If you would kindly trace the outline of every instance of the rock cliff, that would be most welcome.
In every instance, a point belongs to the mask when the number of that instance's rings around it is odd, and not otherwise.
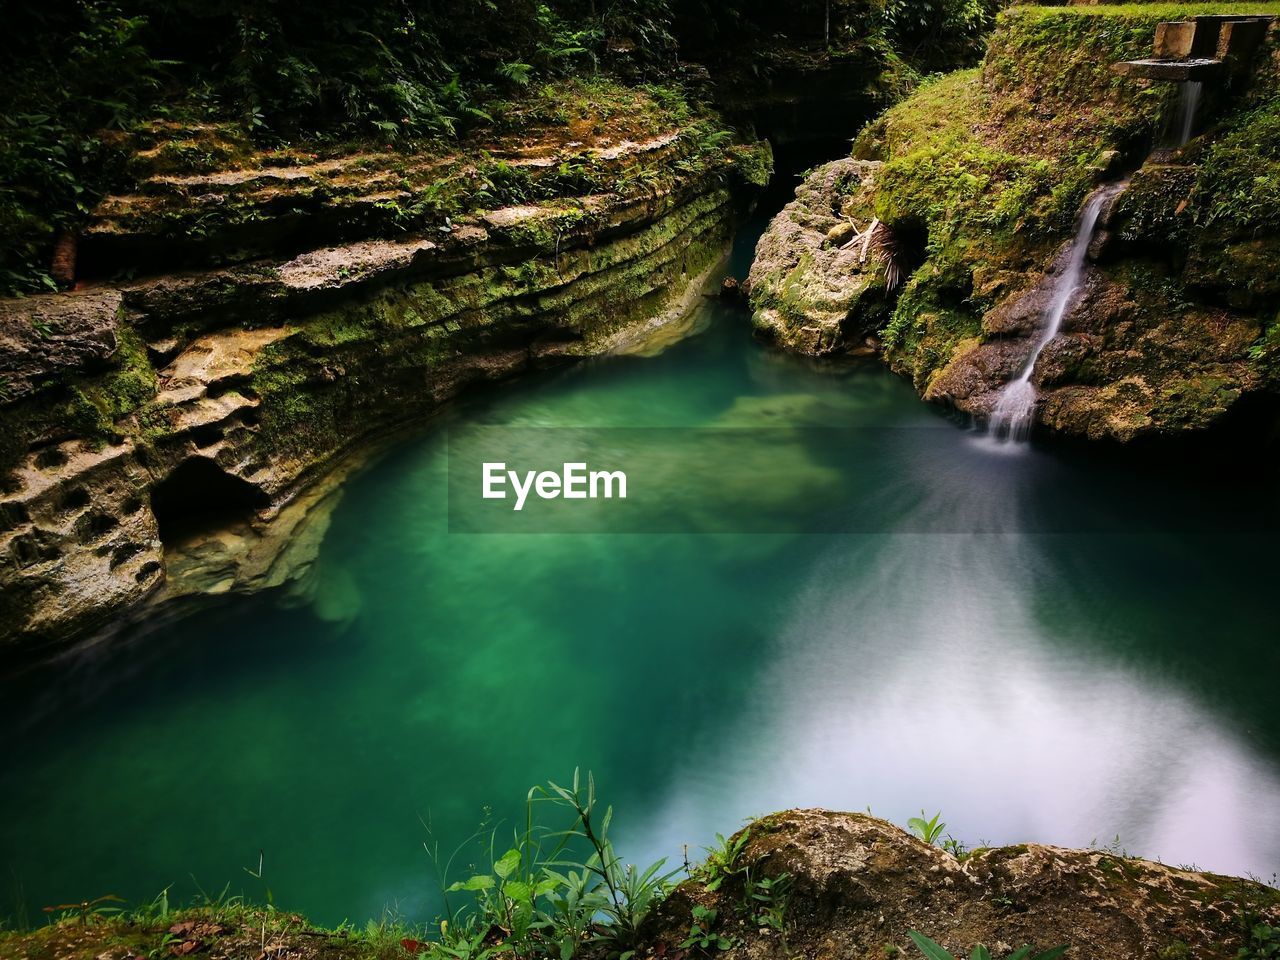
[[[1057,433],[1119,440],[1203,430],[1254,399],[1280,395],[1276,363],[1280,227],[1270,203],[1271,177],[1248,172],[1274,169],[1280,34],[1275,26],[1236,74],[1208,89],[1186,146],[1167,146],[1179,108],[1177,84],[1117,74],[1112,65],[1147,53],[1166,8],[1100,6],[1016,9],[1001,16],[982,67],[934,80],[862,131],[851,158],[813,173],[762,240],[748,286],[758,327],[787,348],[817,354],[863,348],[870,336],[893,369],[911,378],[922,395],[985,419],[1001,389],[1025,364],[1044,319],[1044,307],[1085,197],[1099,183],[1129,180],[1127,189],[1107,208],[1092,244],[1083,286],[1035,369],[1038,423]]]
[[[74,291],[0,302],[0,559],[0,636],[5,647],[30,649],[88,636],[149,601],[277,584],[305,569],[305,553],[279,557],[307,511],[323,502],[314,490],[340,459],[374,437],[423,419],[468,384],[613,348],[682,308],[722,253],[751,185],[768,174],[767,148],[738,145],[707,116],[668,109],[632,92],[628,120],[606,125],[588,117],[533,128],[464,156],[253,154],[200,148],[207,169],[177,173],[168,168],[182,135],[168,130],[163,158],[141,143],[135,162],[153,165],[134,194],[106,198],[80,240],[82,281]]]

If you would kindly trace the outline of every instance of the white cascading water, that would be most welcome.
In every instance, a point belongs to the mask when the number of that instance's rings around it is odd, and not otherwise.
[[[1065,255],[1063,268],[1054,281],[1049,302],[1044,312],[1046,321],[1034,344],[1029,357],[1017,377],[1003,388],[993,409],[989,427],[990,434],[999,440],[1025,441],[1029,437],[1034,415],[1037,392],[1031,381],[1036,363],[1045,347],[1056,337],[1069,307],[1082,282],[1088,249],[1104,206],[1124,188],[1124,184],[1109,184],[1095,191],[1088,199],[1080,216],[1078,229]]]
[[[1187,80],[1181,83],[1177,118],[1178,136],[1178,146],[1182,147],[1188,144],[1193,134],[1195,121],[1203,86],[1203,82]]]

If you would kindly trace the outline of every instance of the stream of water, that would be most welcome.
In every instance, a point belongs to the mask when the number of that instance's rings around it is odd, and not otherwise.
[[[1131,852],[1223,871],[1271,875],[1280,865],[1280,720],[1274,707],[1280,594],[1274,589],[1274,543],[1258,516],[1275,497],[1261,479],[1219,463],[1137,466],[1129,459],[1027,446],[1023,457],[996,456],[873,361],[819,365],[757,345],[740,310],[708,299],[687,336],[656,354],[610,357],[472,397],[349,481],[320,552],[318,602],[290,609],[271,596],[233,598],[160,634],[0,686],[0,913],[39,922],[41,906],[109,894],[145,901],[170,884],[176,900],[229,887],[329,923],[378,917],[386,908],[427,920],[440,906],[424,845],[428,824],[446,849],[469,835],[485,814],[511,822],[531,785],[590,768],[615,812],[616,839],[631,858],[680,857],[752,815],[803,804],[867,810],[896,821],[941,809],[951,835],[968,842],[1119,843]],[[446,432],[474,425],[695,427],[722,424],[894,431],[894,458],[840,456],[804,432],[779,455],[752,462],[748,481],[798,504],[832,484],[848,502],[873,503],[880,523],[870,533],[798,535],[450,534],[445,504]],[[1009,533],[976,533],[990,515],[1016,521]],[[741,276],[755,235],[743,232],[733,269]]]
[[[1203,82],[1187,80],[1179,84],[1179,102],[1175,123],[1177,130],[1177,147],[1187,146],[1193,135],[1203,88]]]
[[[1125,188],[1123,184],[1109,184],[1094,191],[1087,200],[1079,216],[1076,233],[1058,260],[1041,326],[1028,357],[1017,376],[1004,387],[992,412],[989,427],[992,436],[999,440],[1023,442],[1030,436],[1038,393],[1032,381],[1036,364],[1044,349],[1060,332],[1063,321],[1081,286],[1089,247],[1101,215],[1107,203]]]

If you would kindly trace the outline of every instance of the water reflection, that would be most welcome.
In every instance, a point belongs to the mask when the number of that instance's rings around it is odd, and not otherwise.
[[[922,808],[943,810],[951,835],[970,844],[1038,841],[1070,846],[1118,842],[1131,853],[1223,872],[1270,877],[1280,866],[1280,784],[1274,760],[1152,661],[1130,664],[1075,642],[1106,620],[1106,599],[1079,593],[1053,569],[1068,537],[899,535],[842,538],[817,559],[772,649],[762,685],[747,699],[742,715],[753,735],[717,743],[717,732],[692,740],[672,791],[646,825],[644,846],[670,851],[684,838],[707,835],[708,824],[749,817],[790,804],[863,809],[902,823]]]
[[[0,770],[0,871],[21,882],[29,909],[112,893],[143,900],[171,881],[179,901],[200,885],[260,895],[243,873],[263,849],[276,902],[325,922],[376,917],[389,903],[422,920],[439,907],[422,844],[427,819],[446,848],[471,833],[487,805],[511,822],[530,784],[591,768],[617,813],[617,837],[629,858],[678,857],[747,816],[804,804],[873,811],[896,821],[938,808],[962,841],[1121,842],[1136,853],[1269,876],[1280,861],[1280,725],[1274,711],[1276,597],[1271,538],[1242,532],[1235,500],[1252,509],[1237,477],[1204,480],[1038,450],[993,457],[878,366],[822,368],[760,349],[717,304],[706,331],[653,357],[619,357],[466,405],[457,415],[474,424],[613,427],[791,425],[811,429],[761,474],[771,496],[803,495],[818,473],[877,518],[876,535],[449,535],[445,504],[446,447],[437,431],[405,444],[348,484],[317,561],[318,603],[304,610],[227,597],[219,610],[83,665],[83,696],[29,677],[0,689],[7,754]],[[830,449],[822,430],[893,430],[885,456]],[[1182,530],[1184,517],[1206,519],[1208,534]],[[1109,533],[1117,513],[1137,532]]]

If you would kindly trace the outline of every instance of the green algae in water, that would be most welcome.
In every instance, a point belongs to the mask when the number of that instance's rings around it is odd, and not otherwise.
[[[1169,518],[1231,508],[1231,488],[1191,501],[1172,483],[1088,456],[1032,451],[995,458],[873,362],[823,365],[777,354],[751,341],[742,315],[709,301],[689,337],[657,353],[599,360],[468,400],[446,418],[453,425],[696,427],[717,424],[893,429],[919,442],[892,464],[842,461],[799,443],[767,475],[796,497],[833,478],[854,498],[878,496],[884,525],[871,535],[451,535],[446,532],[444,432],[439,425],[400,445],[348,484],[319,557],[314,604],[289,609],[270,597],[231,599],[157,634],[9,684],[3,696],[6,760],[0,775],[0,914],[112,893],[142,901],[172,883],[174,900],[225,886],[330,923],[378,917],[387,906],[420,920],[439,908],[423,843],[427,824],[447,849],[469,835],[492,805],[491,822],[516,817],[528,786],[589,767],[616,808],[618,840],[631,858],[672,857],[753,815],[799,805],[865,809],[902,823],[922,807],[943,810],[952,834],[969,841],[1080,844],[1119,835],[1130,852],[1221,870],[1269,875],[1280,862],[1280,724],[1273,709],[1275,597],[1267,536],[1185,530]],[[929,532],[933,517],[950,517],[965,491],[990,493],[972,503],[1033,521],[1096,509],[1098,521],[1069,534]],[[1104,532],[1117,502],[1136,523],[1123,534]],[[264,882],[248,876],[262,850]]]

